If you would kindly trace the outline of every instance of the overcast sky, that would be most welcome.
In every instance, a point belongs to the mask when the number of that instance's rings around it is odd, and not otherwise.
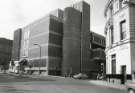
[[[0,0],[0,33],[0,37],[4,37],[9,39],[13,39],[13,33],[17,28],[21,28],[37,19],[42,17],[44,16],[51,11],[58,8],[64,9],[63,8],[81,0]],[[106,2],[106,0],[84,0],[89,3],[90,3],[91,7],[91,30],[98,33],[103,35],[104,33],[104,29],[105,21],[103,13],[104,15],[104,9]]]

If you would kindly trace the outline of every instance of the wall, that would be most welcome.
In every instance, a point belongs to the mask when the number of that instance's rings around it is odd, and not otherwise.
[[[131,65],[130,61],[131,63],[130,55],[131,57],[130,52],[130,44],[123,44],[125,45],[121,45],[109,50],[106,55],[107,59],[106,67],[107,71],[106,70],[107,74],[111,74],[112,70],[111,72],[112,67],[111,62],[111,55],[116,54],[116,74],[120,74],[121,72],[121,67],[122,65],[126,65],[127,73],[127,74],[131,74]]]
[[[116,43],[120,41],[120,23],[121,21],[126,20],[126,29],[127,33],[126,31],[127,36],[126,39],[129,39],[129,12],[128,7],[125,7],[125,8],[119,11],[118,13],[114,14],[113,19],[113,21],[114,25],[113,23],[114,29],[114,43]]]

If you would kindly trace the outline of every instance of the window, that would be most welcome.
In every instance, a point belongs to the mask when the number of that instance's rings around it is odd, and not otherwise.
[[[114,42],[114,34],[113,27],[110,27],[110,31],[111,37],[111,44],[115,43]]]
[[[122,7],[125,7],[126,6],[125,1],[126,0],[122,0]]]
[[[116,74],[116,54],[112,54],[114,55],[111,55],[111,59],[112,67],[112,74]]]
[[[115,1],[116,5],[116,11],[120,10],[119,9],[119,0],[117,0]]]
[[[126,38],[126,20],[122,21],[120,23],[120,40],[122,40]]]
[[[125,0],[121,0],[119,1],[120,5],[120,9],[121,8],[125,7],[126,4],[125,3],[124,4]]]
[[[28,58],[28,54],[29,42],[29,37],[30,31],[28,30],[23,32],[25,33],[24,34],[23,39],[24,37],[23,44],[23,56],[27,56]]]
[[[120,0],[119,2],[120,4],[119,3],[120,10],[122,8],[122,4],[123,0]]]

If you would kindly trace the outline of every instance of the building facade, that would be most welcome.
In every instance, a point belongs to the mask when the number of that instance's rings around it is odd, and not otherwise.
[[[135,71],[135,51],[135,16],[135,1],[133,0],[108,0],[108,2],[106,5],[104,15],[105,13],[106,23],[105,29],[106,39],[106,72],[107,74],[111,74],[115,75],[117,74],[121,74],[123,66],[124,67],[126,68],[126,73],[129,74],[130,74]]]
[[[51,74],[60,74],[61,69],[62,51],[62,42],[63,20],[62,22],[63,11],[59,10],[54,11],[48,15],[43,18],[36,21],[37,22],[30,23],[32,24],[25,26],[27,27],[22,28],[22,32],[21,49],[21,55],[20,60],[27,59],[29,62],[29,66],[30,64],[31,68],[27,68],[27,70],[31,70],[35,71],[35,72],[40,70],[40,73]]]
[[[1,69],[8,69],[8,65],[10,60],[11,60],[12,46],[12,40],[7,39],[3,38],[0,38],[0,65]]]

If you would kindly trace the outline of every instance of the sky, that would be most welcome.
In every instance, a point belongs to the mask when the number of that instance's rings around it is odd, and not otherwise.
[[[0,34],[0,38],[4,38],[2,37],[9,39],[13,39],[13,33],[16,29],[21,28],[22,28],[28,24],[29,24],[35,20],[36,20],[44,16],[49,13],[49,12],[54,10],[58,8],[63,9],[67,6],[69,6],[74,3],[82,0],[0,0]],[[105,0],[83,0],[89,3],[91,7],[91,18],[90,22],[91,22],[90,28],[91,30],[100,34],[104,35],[105,18],[104,17],[104,8],[107,1]]]

